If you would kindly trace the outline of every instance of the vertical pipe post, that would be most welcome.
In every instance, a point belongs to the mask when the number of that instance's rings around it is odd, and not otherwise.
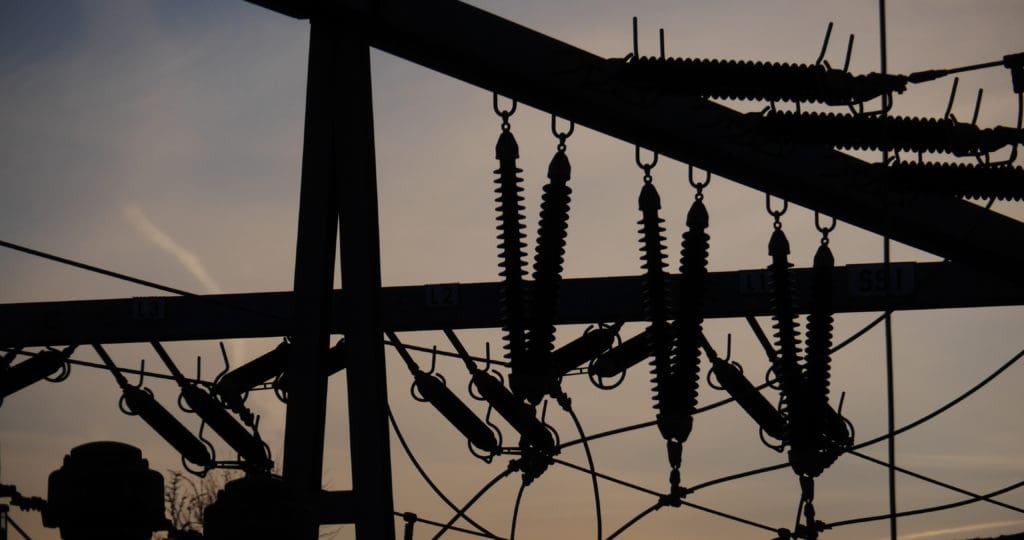
[[[334,22],[324,14],[311,19],[306,106],[293,303],[292,356],[286,370],[290,385],[286,416],[283,474],[290,501],[292,538],[299,540],[317,540],[320,525],[316,514],[322,474],[327,385],[321,369],[329,349],[330,297],[334,275],[334,263],[337,238],[337,175],[332,156],[337,151],[335,133],[339,123],[338,103],[343,71],[337,48],[337,33]]]
[[[888,310],[884,320],[886,371],[887,405],[888,463],[888,491],[890,519],[890,540],[898,539],[897,523],[895,443],[894,433],[895,429],[895,415],[894,408],[895,396],[892,339],[892,310]],[[890,295],[890,268],[891,256],[890,249],[891,241],[888,233],[890,218],[888,214],[888,205],[889,199],[888,184],[886,184],[884,194],[886,199],[885,234],[883,242],[883,260],[886,279],[886,297]],[[881,73],[887,74],[887,37],[885,0],[879,0],[880,53]],[[892,95],[883,95],[882,101],[883,117],[891,103]],[[883,151],[883,163],[888,163],[888,151]]]
[[[356,502],[356,534],[359,539],[390,540],[395,539],[387,400],[387,386],[381,318],[381,277],[378,203],[376,179],[369,41],[359,20],[347,19],[344,25],[340,51],[346,76],[346,84],[336,93],[344,122],[338,125],[335,167],[344,174],[337,193],[340,217],[340,261],[343,287],[346,297],[346,309],[340,316],[349,358],[347,373],[352,479]]]

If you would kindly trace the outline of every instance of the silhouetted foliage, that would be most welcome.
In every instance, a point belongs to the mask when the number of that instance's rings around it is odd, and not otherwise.
[[[216,500],[219,491],[230,481],[241,476],[241,472],[228,470],[214,470],[201,479],[178,471],[169,470],[166,480],[164,497],[168,519],[173,529],[165,538],[173,540],[185,540],[191,537],[187,533],[201,533],[203,529],[203,510]]]

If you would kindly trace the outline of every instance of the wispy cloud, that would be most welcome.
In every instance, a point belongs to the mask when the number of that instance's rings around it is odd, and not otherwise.
[[[1024,524],[1024,520],[1011,520],[1009,521],[1000,521],[981,523],[963,526],[937,529],[902,535],[900,536],[905,540],[913,540],[929,538],[935,538],[954,534],[958,535],[985,530],[993,529],[1002,527],[1017,526]]]
[[[219,285],[206,269],[199,257],[189,250],[178,243],[149,219],[140,207],[134,204],[128,204],[123,208],[124,215],[131,225],[146,239],[154,244],[162,250],[176,258],[179,263],[205,288],[205,292],[218,294],[223,292]]]
[[[219,294],[224,291],[208,271],[198,256],[177,242],[150,220],[143,210],[135,204],[126,204],[123,209],[124,217],[135,229],[140,235],[177,260],[185,270],[201,284],[207,293]],[[234,358],[233,365],[240,361],[244,361],[247,354],[245,344],[238,340],[229,340],[228,345]]]

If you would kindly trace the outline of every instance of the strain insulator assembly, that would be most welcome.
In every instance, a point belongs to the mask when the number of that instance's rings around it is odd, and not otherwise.
[[[897,189],[913,193],[920,193],[941,196],[953,196],[974,199],[1024,200],[1024,168],[1003,166],[994,167],[960,164],[900,162],[888,166],[876,164],[875,169],[885,182]]]
[[[329,377],[341,371],[347,367],[348,357],[346,343],[343,337],[333,346],[328,351],[327,357],[323,369],[323,377]],[[282,369],[272,383],[273,388],[280,398],[282,396],[286,397],[289,389],[289,381],[285,367],[281,365]],[[290,344],[287,346],[285,358],[290,358]]]
[[[742,373],[741,369],[737,365],[712,355],[711,360],[711,372],[718,383],[757,424],[764,433],[777,440],[782,440],[785,434],[785,426],[784,421],[779,413],[775,408]]]
[[[430,375],[418,369],[413,372],[416,388],[426,401],[430,403],[433,407],[464,435],[471,444],[483,452],[494,455],[500,451],[495,435],[485,423],[448,389],[443,380],[435,375]]]
[[[191,409],[232,448],[236,451],[248,466],[261,471],[270,470],[273,465],[269,453],[269,448],[256,433],[251,433],[226,410],[209,392],[186,379],[159,342],[150,342],[180,387],[181,396]]]
[[[449,339],[471,374],[471,387],[476,389],[475,395],[481,397],[511,425],[522,437],[520,446],[524,451],[531,450],[550,455],[556,451],[555,439],[551,431],[535,416],[534,409],[510,392],[497,377],[477,367],[459,339],[451,330],[445,329],[444,333]]]
[[[68,359],[76,347],[72,346],[66,348],[62,351],[54,350],[44,350],[17,364],[9,367],[4,367],[0,373],[0,400],[41,380],[46,379],[57,382],[66,378],[69,370],[68,365]]]
[[[226,373],[215,382],[214,391],[222,400],[230,406],[241,405],[247,392],[254,387],[267,381],[281,374],[285,368],[289,359],[291,347],[289,341],[283,341],[272,350],[233,370]]]
[[[551,454],[555,446],[555,441],[552,434],[548,429],[536,416],[534,409],[514,396],[501,382],[498,378],[481,370],[472,373],[472,383],[478,392],[522,437],[520,445],[524,449],[529,448]]]
[[[622,323],[608,326],[602,326],[587,332],[578,338],[553,351],[551,355],[551,364],[557,376],[563,376],[570,371],[577,369],[611,348]]]
[[[749,113],[754,128],[759,134],[804,143],[821,143],[840,148],[850,149],[948,153],[958,156],[983,155],[1017,143],[1024,142],[1024,131],[1004,126],[983,129],[969,123],[958,122],[953,119],[823,113],[802,113],[783,111],[766,111],[762,113]]]
[[[422,371],[417,365],[393,332],[387,331],[387,335],[405,362],[414,379],[413,397],[419,399],[414,392],[418,391],[423,401],[428,402],[457,429],[466,437],[470,444],[485,453],[491,455],[497,454],[500,450],[496,437],[489,427],[474,413],[447,387],[443,378],[438,374],[430,374]]]
[[[97,343],[92,346],[113,375],[122,392],[122,399],[119,406],[124,413],[138,416],[176,450],[180,453],[183,459],[205,470],[212,466],[214,459],[206,445],[179,421],[157,401],[149,389],[130,385],[120,369],[115,364],[104,348]]]
[[[511,365],[510,385],[514,393],[521,399],[542,394],[546,389],[542,387],[543,365],[538,365],[525,355],[526,345],[524,276],[525,276],[522,192],[522,180],[517,174],[523,171],[516,166],[519,153],[517,141],[504,122],[496,147],[496,158],[499,162],[496,183],[499,240],[500,274],[502,278],[501,295],[501,309],[504,346]]]
[[[638,57],[631,56],[624,59],[608,59],[616,76],[639,84],[656,88],[664,93],[726,99],[802,102],[816,102],[831,105],[850,105],[862,103],[888,94],[904,92],[908,81],[906,76],[875,73],[857,75],[819,65],[759,62],[711,59]]]
[[[534,405],[538,404],[546,393],[551,393],[557,380],[552,355],[554,349],[555,329],[554,323],[564,258],[571,196],[571,189],[568,184],[571,174],[571,167],[567,156],[563,137],[549,165],[548,172],[549,181],[543,189],[534,265],[530,320],[527,336],[527,353],[532,370],[534,365],[545,373],[538,375],[538,384],[527,385],[525,398]]]
[[[650,326],[644,331],[603,353],[596,357],[588,369],[590,375],[603,378],[615,377],[623,373],[631,367],[641,362],[650,356]]]

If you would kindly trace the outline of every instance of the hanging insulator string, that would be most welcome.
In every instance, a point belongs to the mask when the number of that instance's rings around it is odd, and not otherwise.
[[[527,353],[530,369],[536,369],[539,373],[530,373],[536,380],[528,386],[525,397],[533,405],[537,405],[546,393],[556,396],[561,393],[557,382],[559,374],[555,373],[552,363],[552,353],[554,349],[555,329],[554,325],[560,280],[563,268],[571,194],[571,189],[568,184],[571,174],[570,162],[566,154],[566,141],[575,129],[571,121],[567,132],[559,132],[556,127],[556,119],[553,115],[551,121],[552,132],[558,140],[557,148],[548,168],[548,182],[543,188],[534,265],[531,313],[527,336]]]
[[[657,412],[656,419],[659,430],[666,441],[669,462],[671,467],[670,484],[678,485],[679,468],[681,463],[681,443],[689,432],[676,416],[678,396],[671,387],[672,337],[668,321],[669,312],[667,295],[664,228],[659,213],[661,205],[659,196],[650,172],[657,162],[657,153],[649,164],[640,161],[640,147],[636,147],[636,162],[644,172],[643,183],[638,202],[642,216],[640,223],[642,267],[644,271],[644,305],[646,318],[651,322],[648,345],[651,357],[653,395]]]
[[[502,279],[501,294],[501,312],[504,346],[511,366],[510,385],[513,391],[521,400],[524,396],[523,384],[524,374],[530,370],[525,364],[525,293],[523,285],[525,273],[522,192],[522,179],[517,176],[522,170],[517,167],[519,152],[518,144],[510,129],[509,118],[517,109],[514,100],[510,110],[501,110],[498,106],[498,95],[493,96],[494,110],[502,118],[501,131],[496,146],[496,157],[500,167],[494,172],[499,175],[495,180],[497,196],[499,265]]]
[[[781,389],[778,409],[786,425],[783,442],[793,445],[795,437],[804,431],[796,426],[800,423],[798,417],[804,409],[799,401],[803,389],[801,367],[799,360],[800,344],[797,317],[793,296],[794,283],[789,269],[793,266],[788,260],[790,249],[788,241],[782,228],[780,219],[789,206],[785,201],[781,210],[776,211],[771,208],[770,195],[766,194],[766,202],[767,210],[774,220],[773,226],[774,230],[769,243],[769,254],[772,260],[769,269],[769,285],[771,290],[772,310],[774,322],[776,354],[772,360],[771,373]]]
[[[687,231],[683,233],[680,265],[681,279],[674,328],[675,345],[670,366],[670,392],[676,395],[677,404],[671,411],[661,410],[659,420],[664,418],[663,423],[671,426],[673,441],[679,443],[679,451],[692,430],[693,416],[697,406],[700,372],[700,348],[703,318],[702,313],[708,262],[709,236],[706,232],[709,225],[709,217],[703,202],[703,189],[710,183],[710,172],[703,183],[694,182],[692,165],[689,169],[689,182],[696,189],[695,199],[686,217]],[[671,496],[681,496],[680,477],[681,456],[678,464],[673,460],[673,468],[670,474]],[[670,444],[670,452],[676,451],[676,444]]]
[[[815,225],[822,236],[820,245],[814,257],[811,304],[808,317],[806,363],[807,405],[812,413],[810,429],[815,439],[814,448],[804,457],[807,461],[803,473],[816,476],[833,463],[852,443],[852,435],[848,428],[846,420],[832,410],[829,404],[831,355],[833,331],[833,301],[832,297],[834,264],[834,258],[829,246],[829,233],[835,229],[836,223],[834,218],[829,226],[821,226],[820,217],[816,212]]]

